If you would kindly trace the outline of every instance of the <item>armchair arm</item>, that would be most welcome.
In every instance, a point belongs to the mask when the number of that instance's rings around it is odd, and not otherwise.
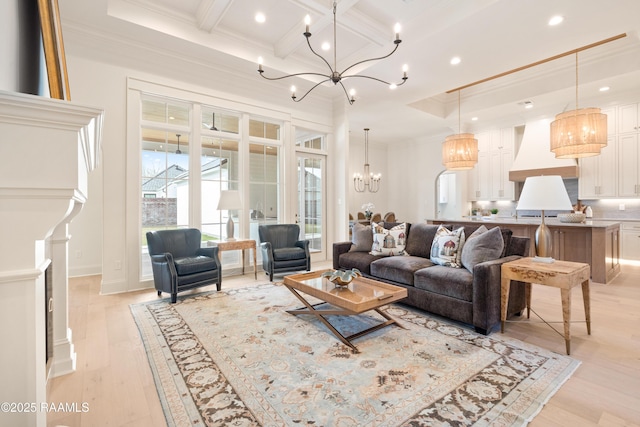
[[[523,258],[518,255],[513,255],[491,261],[487,261],[476,265],[473,270],[473,325],[488,332],[497,324],[500,322],[501,306],[501,265],[507,262]],[[514,313],[520,311],[524,308],[525,304],[524,297],[524,286],[518,286],[519,281],[511,284],[511,289],[509,301],[509,312]]]
[[[151,255],[151,259],[154,281],[156,284],[156,289],[159,284],[163,291],[171,293],[177,291],[177,274],[172,254],[167,252],[167,253],[156,255]]]
[[[305,252],[307,268],[307,271],[310,271],[311,266],[310,253],[310,248],[309,250],[310,244],[310,240],[298,240],[300,241],[296,241],[295,246],[297,247],[301,247]]]
[[[200,248],[196,251],[196,255],[199,255],[208,257],[214,259],[215,262],[218,270],[222,269],[221,268],[221,264],[219,258],[219,249],[217,246]]]
[[[263,269],[267,271],[269,270],[269,266],[273,261],[274,257],[273,256],[273,251],[272,247],[271,242],[264,242],[260,243],[260,248],[262,256]]]
[[[304,249],[308,256],[309,252],[310,240],[300,240],[295,242],[295,246]]]
[[[344,242],[337,242],[333,244],[333,269],[338,270],[339,268],[339,259],[340,255],[349,252],[352,245],[352,241],[346,241]]]

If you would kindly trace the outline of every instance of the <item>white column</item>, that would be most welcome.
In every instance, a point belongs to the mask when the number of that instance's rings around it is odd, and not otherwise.
[[[68,287],[69,269],[68,243],[71,237],[68,233],[68,225],[82,209],[83,203],[75,202],[71,212],[63,222],[56,227],[50,239],[51,249],[51,259],[56,260],[52,270],[52,280],[54,308],[53,313],[53,338],[54,346],[51,376],[56,377],[73,372],[76,368],[76,355],[72,341],[72,331],[69,327]]]

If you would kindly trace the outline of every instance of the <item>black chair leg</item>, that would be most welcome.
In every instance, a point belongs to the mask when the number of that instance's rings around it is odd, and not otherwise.
[[[216,285],[217,291],[221,291],[221,282],[218,282]]]
[[[158,296],[161,296],[162,295],[162,291],[158,290],[157,293]]]
[[[172,293],[171,296],[171,303],[176,303],[177,301],[177,295],[176,293]]]

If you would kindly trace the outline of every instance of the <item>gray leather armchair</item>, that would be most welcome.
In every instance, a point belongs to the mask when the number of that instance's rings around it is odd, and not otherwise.
[[[217,247],[201,248],[201,232],[197,229],[175,229],[169,230],[150,231],[146,234],[149,253],[152,265],[155,287],[159,296],[164,292],[171,294],[171,302],[175,303],[177,299],[177,293],[182,291],[212,284],[216,284],[217,290],[221,291],[221,267]]]
[[[270,225],[260,225],[258,229],[260,242],[260,246],[262,257],[263,269],[269,276],[270,281],[273,281],[273,275],[276,273],[305,270],[310,271],[311,261],[310,263],[309,240],[299,240],[300,229],[297,224],[274,224]]]

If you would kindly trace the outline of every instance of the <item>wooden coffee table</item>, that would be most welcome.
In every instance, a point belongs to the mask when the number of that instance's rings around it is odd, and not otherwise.
[[[303,303],[305,307],[287,312],[294,315],[309,314],[316,316],[338,339],[358,353],[359,351],[351,341],[392,324],[402,327],[399,323],[378,308],[407,297],[407,289],[363,277],[354,278],[348,287],[339,287],[325,278],[321,277],[322,273],[333,270],[322,270],[313,272],[284,276],[284,285]],[[371,310],[375,311],[387,320],[372,327],[345,337],[325,318],[329,315],[357,315]],[[311,304],[302,294],[314,297],[322,301],[321,303]],[[315,309],[323,304],[328,304],[334,308]]]

